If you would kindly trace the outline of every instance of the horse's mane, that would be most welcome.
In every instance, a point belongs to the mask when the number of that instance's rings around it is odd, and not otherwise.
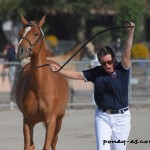
[[[29,24],[34,25],[38,25],[37,21],[33,20],[29,22]]]

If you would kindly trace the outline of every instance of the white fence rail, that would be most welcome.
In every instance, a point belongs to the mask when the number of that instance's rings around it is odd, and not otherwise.
[[[129,90],[130,88],[129,97],[130,103],[149,103],[150,101],[150,60],[132,60],[131,70],[130,79]]]
[[[70,88],[70,97],[69,101],[68,106],[73,106],[71,105],[78,106],[84,105],[88,106],[92,104],[93,85],[92,83],[85,83],[84,81],[76,80],[68,80]],[[20,72],[21,67],[20,67],[19,63],[9,63],[10,65],[14,65],[17,67],[15,75],[15,82],[13,87],[11,89],[10,85],[9,76],[8,77],[9,71],[9,66],[6,70],[5,73],[3,72],[2,71],[3,66],[7,64],[2,62],[0,64],[0,108],[9,107],[11,106],[11,108],[13,107],[12,102],[15,101],[14,94],[16,83],[18,79],[18,76]],[[69,62],[69,68],[71,63],[72,66],[73,64],[73,68],[75,68],[78,70],[89,68],[89,65],[90,61],[79,61],[73,62]],[[60,64],[63,64],[63,62],[60,62]],[[66,67],[68,66],[67,64]]]
[[[131,70],[129,86],[129,102],[130,104],[135,103],[150,103],[150,60],[132,60]],[[68,105],[69,106],[92,106],[93,104],[93,84],[91,83],[86,83],[83,81],[73,80],[69,80],[70,90],[71,94],[70,95],[70,99]],[[0,62],[0,108],[10,107],[13,108],[13,103],[11,103],[11,101],[15,101],[14,98],[15,83],[12,89],[10,87],[10,82],[8,77],[9,69],[9,68],[6,69],[6,73],[2,73],[2,68],[4,64],[3,62]],[[76,69],[79,70],[85,69],[89,68],[90,61],[79,61],[75,62],[69,62],[69,64],[73,64],[76,65]],[[17,68],[17,72],[15,78],[15,82],[17,82],[18,78],[19,71]],[[18,66],[19,66],[19,63],[10,63]]]

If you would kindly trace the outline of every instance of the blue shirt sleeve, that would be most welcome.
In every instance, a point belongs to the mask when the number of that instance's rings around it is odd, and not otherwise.
[[[100,66],[98,66],[93,68],[81,71],[83,72],[85,82],[86,82],[90,81],[94,83],[95,81],[96,76],[98,76],[101,71],[99,71],[103,68]]]

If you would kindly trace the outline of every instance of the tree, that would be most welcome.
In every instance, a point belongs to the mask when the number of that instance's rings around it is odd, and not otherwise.
[[[19,0],[0,0],[0,42],[1,40],[0,45],[0,51],[2,51],[4,47],[4,45],[8,42],[6,37],[2,29],[2,23],[7,20],[17,18],[15,17],[16,15],[17,9],[20,4],[21,1]]]
[[[141,31],[140,30],[141,26],[142,26],[144,19],[144,1],[132,0],[120,0],[120,2],[118,6],[118,9],[115,20],[116,24],[116,26],[123,26],[125,23],[125,21],[130,21],[134,22],[136,26],[134,36],[135,41],[141,40],[140,39],[141,36],[139,36]],[[123,42],[125,39],[125,34],[126,30],[122,30],[117,32],[116,36],[122,40]]]
[[[85,40],[85,32],[86,20],[90,13],[89,11],[91,8],[92,4],[90,0],[82,1],[84,0],[75,0],[77,1],[71,0],[58,0],[60,1],[52,0],[51,1],[45,0],[27,0],[22,3],[23,9],[21,10],[24,14],[25,13],[28,12],[28,16],[29,15],[33,14],[31,15],[35,18],[34,19],[38,16],[39,16],[41,12],[52,15],[67,14],[72,14],[73,17],[71,18],[75,18],[79,21],[77,37],[80,42]],[[63,18],[64,20],[68,18]],[[34,15],[33,13],[34,11]],[[28,7],[29,6],[31,7]],[[25,11],[26,9],[26,12]]]
[[[0,20],[3,21],[5,20],[15,18],[13,17],[17,15],[16,14],[17,10],[21,3],[21,0],[0,0]]]
[[[59,1],[53,0],[25,0],[26,1],[22,1],[21,5],[20,12],[27,15],[27,16],[31,16],[35,18],[33,19],[39,19],[36,17],[38,17],[43,13],[54,15],[59,14],[72,14],[73,18],[78,18],[77,20],[79,21],[77,35],[79,41],[84,41],[85,39],[86,20],[87,20],[95,15],[95,14],[100,14],[107,15],[113,12],[114,16],[116,16],[114,21],[116,26],[123,26],[125,21],[127,20],[135,22],[136,26],[135,37],[136,40],[139,40],[137,35],[139,34],[140,30],[140,26],[141,26],[143,22],[142,22],[144,15],[144,5],[149,2],[148,0],[144,0],[140,1],[136,0],[85,0],[87,1],[79,0],[75,0],[77,1],[71,0],[57,0]],[[125,34],[123,30],[119,30],[121,31],[117,31],[116,38],[120,37],[123,41],[124,40],[124,36]],[[64,18],[64,20],[66,19],[68,18]],[[99,17],[98,15],[96,16]]]
[[[135,37],[136,40],[138,40],[138,35],[140,31],[140,27],[143,22],[142,22],[144,15],[144,7],[145,5],[148,11],[149,7],[148,8],[149,1],[147,0],[137,1],[139,0],[85,0],[87,1],[81,0],[37,0],[5,0],[1,0],[0,3],[0,19],[2,20],[10,18],[16,18],[16,14],[19,18],[18,14],[22,14],[26,16],[28,20],[29,19],[40,19],[38,18],[45,14],[50,15],[54,15],[71,14],[73,17],[72,22],[70,22],[70,25],[72,25],[74,20],[76,20],[78,25],[77,36],[79,41],[83,41],[87,38],[85,38],[86,34],[85,29],[86,31],[86,21],[94,16],[96,20],[100,15],[109,15],[111,12],[115,17],[115,18],[114,22],[116,26],[123,26],[125,21],[127,20],[135,22],[136,26]],[[122,29],[121,31],[117,30],[116,34],[117,33],[115,38],[119,37],[123,40],[124,40],[124,36],[125,34]],[[64,18],[62,19],[68,23],[66,20],[69,18]],[[67,23],[66,27],[67,29],[69,25]],[[45,24],[45,26],[49,27],[49,25]],[[112,26],[111,23],[110,26]]]

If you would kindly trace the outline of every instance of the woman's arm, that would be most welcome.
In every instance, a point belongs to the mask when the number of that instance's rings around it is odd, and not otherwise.
[[[124,68],[129,69],[131,64],[131,49],[133,41],[134,30],[135,28],[135,24],[131,22],[130,22],[125,25],[129,26],[133,26],[132,27],[128,29],[128,38],[127,38],[125,46],[122,54],[121,63],[122,64]]]
[[[71,70],[65,69],[64,68],[62,69],[58,72],[64,75],[64,76],[70,79],[83,80],[84,80],[84,77],[82,72],[79,72]],[[52,71],[56,72],[57,71],[60,69],[60,66],[56,64],[51,64],[50,66]]]

